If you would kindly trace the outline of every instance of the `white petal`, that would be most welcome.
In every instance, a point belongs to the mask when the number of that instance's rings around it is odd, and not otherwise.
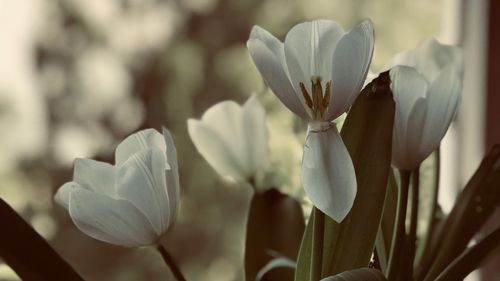
[[[120,199],[113,199],[104,195],[82,189],[77,189],[71,192],[69,208],[70,216],[78,228],[86,234],[96,239],[113,244],[123,246],[132,247],[148,245],[155,242],[156,236],[151,224],[148,220],[133,204],[126,200]]]
[[[139,151],[152,147],[156,147],[160,149],[165,152],[165,143],[164,138],[159,132],[154,129],[146,129],[135,133],[131,135],[126,138],[117,146],[115,154],[115,164],[120,165],[126,161],[130,156]]]
[[[283,66],[282,59],[284,57],[283,52],[283,44],[266,32],[264,33],[259,27],[254,27],[247,44],[251,57],[266,83],[285,106],[300,117],[304,119],[308,119],[310,115],[306,111],[303,103],[292,86]],[[260,39],[265,36],[267,40]]]
[[[258,26],[253,26],[249,37],[249,41],[252,40],[256,40],[261,42],[273,53],[280,63],[284,62],[285,60],[283,48],[283,43],[266,30]]]
[[[400,53],[393,58],[389,64],[389,66],[402,65],[412,66],[430,82],[434,80],[443,68],[449,65],[455,65],[461,77],[463,66],[463,56],[460,48],[453,46],[441,44],[434,37],[421,42],[418,47],[414,49]]]
[[[165,154],[159,148],[151,148],[134,154],[124,163],[118,167],[117,192],[120,198],[126,199],[134,204],[149,220],[152,224],[157,234],[160,235],[166,231],[170,223],[169,195],[167,191],[165,173],[167,166]]]
[[[423,76],[418,73],[417,70],[412,67],[404,66],[395,66],[390,71],[391,83],[391,87],[397,107],[399,110],[408,115],[415,102],[420,98],[426,98],[428,87],[428,83]]]
[[[427,157],[421,154],[421,150],[423,143],[422,138],[425,124],[432,120],[426,119],[427,113],[427,102],[424,98],[420,98],[415,103],[411,109],[407,122],[405,126],[406,130],[405,135],[398,134],[397,130],[393,131],[395,135],[392,153],[393,164],[400,169],[411,171],[417,168],[420,163]]]
[[[305,189],[306,193],[317,208],[336,221],[341,222],[349,212],[353,204],[356,193],[357,186],[355,172],[351,158],[335,126],[325,131],[309,131],[304,149],[302,165],[302,182]]]
[[[246,176],[245,170],[240,161],[228,148],[226,144],[217,133],[217,132],[203,122],[189,118],[188,123],[188,131],[191,138],[198,151],[205,159],[220,175],[229,176],[236,180],[245,180]]]
[[[245,134],[246,148],[248,155],[250,170],[254,173],[261,168],[267,160],[268,150],[268,133],[266,123],[266,117],[264,108],[259,101],[256,95],[252,95],[246,102],[243,107],[243,122],[242,126]]]
[[[406,135],[408,120],[409,116],[414,105],[418,99],[425,98],[428,88],[428,83],[414,68],[405,66],[396,66],[390,70],[391,82],[391,89],[393,93],[396,106],[395,122],[394,127],[402,135]]]
[[[77,183],[72,181],[64,184],[59,188],[54,196],[54,199],[57,204],[64,208],[68,210],[69,209],[69,205],[70,195],[72,191],[78,188],[83,188],[77,184],[79,183]]]
[[[178,166],[177,159],[177,153],[175,145],[172,137],[170,133],[166,128],[162,128],[165,140],[166,146],[167,161],[170,167],[166,172],[167,188],[167,193],[169,198],[170,214],[170,225],[176,220],[180,199],[180,187]]]
[[[300,92],[299,85],[300,81],[310,87],[310,81],[312,76],[322,76],[323,79],[328,79],[331,75],[331,65],[327,62],[331,62],[334,51],[339,41],[345,33],[341,27],[336,22],[325,20],[315,20],[317,21],[306,22],[295,25],[287,34],[285,40],[285,55],[290,74],[291,79],[296,90]]]
[[[365,81],[372,57],[374,45],[374,33],[371,21],[368,20],[363,22],[354,28],[348,33],[344,35],[337,45],[331,61],[332,75],[332,92],[328,109],[326,120],[330,121],[336,118],[346,111],[352,104],[360,92]]]
[[[172,136],[169,131],[169,130],[164,127],[162,127],[162,131],[166,147],[166,157],[167,161],[171,168],[172,169],[176,172],[178,172],[177,151]]]
[[[414,68],[405,66],[396,66],[390,70],[391,82],[391,86],[396,104],[396,109],[394,125],[392,156],[393,163],[399,168],[405,169],[416,164],[419,147],[415,147],[409,146],[410,139],[413,135],[415,130],[420,130],[417,128],[409,127],[411,115],[415,108],[418,108],[417,113],[412,114],[417,114],[423,109],[420,107],[425,106],[425,99],[428,88],[428,83]],[[417,142],[421,141],[421,136],[418,136]],[[424,123],[418,124],[422,128]],[[415,105],[419,103],[417,107]]]
[[[338,42],[345,33],[342,28],[332,21],[324,20],[315,20],[317,21],[306,22],[295,25],[287,34],[284,45],[285,56],[288,69],[289,76],[296,93],[303,104],[306,104],[300,88],[300,82],[304,84],[310,95],[312,94],[312,84],[311,82],[312,76],[319,76],[323,79],[322,83],[324,89],[331,74],[331,65],[327,62],[331,61],[334,51]],[[309,115],[312,116],[311,110],[306,106],[304,106]]]
[[[203,115],[201,119],[205,126],[210,127],[220,138],[224,142],[226,149],[230,150],[232,155],[241,163],[243,169],[247,171],[248,156],[245,150],[244,128],[242,127],[243,121],[243,111],[240,105],[233,101],[224,101],[216,104],[208,109]]]
[[[366,86],[367,85],[372,82],[375,78],[377,78],[379,74],[377,73],[375,73],[368,71],[367,76],[364,83],[362,88],[364,89]]]
[[[113,166],[107,163],[96,161],[91,159],[77,158],[74,162],[73,181],[78,183],[81,187],[89,190],[105,194],[112,196],[115,194],[115,171]]]
[[[436,78],[430,85],[427,96],[427,107],[428,105],[427,120],[423,134],[423,138],[422,142],[424,145],[422,153],[427,156],[438,147],[441,140],[444,136],[455,114],[460,101],[462,85],[461,79],[455,67],[451,65],[442,71],[441,71]]]

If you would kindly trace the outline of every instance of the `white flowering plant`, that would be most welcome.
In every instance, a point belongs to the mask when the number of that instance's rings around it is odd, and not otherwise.
[[[347,32],[330,20],[317,20],[294,25],[282,42],[258,25],[251,30],[247,45],[251,57],[266,83],[279,100],[293,113],[308,123],[301,166],[301,179],[307,198],[314,206],[310,214],[304,215],[300,200],[277,189],[260,185],[257,174],[265,168],[269,152],[265,109],[254,94],[242,105],[232,101],[223,101],[209,108],[200,119],[188,119],[187,130],[195,147],[217,173],[254,190],[248,214],[244,260],[245,280],[270,280],[323,281],[347,280],[432,281],[461,280],[495,254],[500,246],[500,228],[469,245],[500,201],[500,147],[496,146],[490,151],[463,190],[449,214],[442,214],[437,202],[439,175],[439,146],[458,108],[462,89],[463,61],[461,50],[457,47],[444,45],[433,39],[426,40],[413,50],[398,54],[372,81],[367,81],[374,45],[374,28],[368,19]],[[174,140],[168,130],[146,129],[130,135],[117,146],[114,165],[87,159],[75,159],[73,179],[60,187],[54,200],[68,212],[76,227],[89,236],[107,243],[125,247],[153,246],[157,248],[177,280],[189,280],[189,272],[184,272],[162,245],[160,239],[169,236],[169,231],[182,207],[180,201],[182,188]],[[84,280],[81,276],[2,200],[0,206],[2,236],[0,255],[24,280]],[[435,181],[426,193],[428,216],[420,214],[420,165],[427,157],[435,157]],[[347,111],[347,116],[340,131],[333,121]]]

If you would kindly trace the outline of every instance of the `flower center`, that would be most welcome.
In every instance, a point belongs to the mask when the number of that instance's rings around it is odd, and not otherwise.
[[[324,94],[321,83],[321,76],[312,76],[311,81],[312,97],[308,92],[304,84],[305,83],[300,82],[299,85],[307,105],[312,111],[314,120],[322,120],[330,101],[331,85],[331,80],[327,81],[326,86]]]

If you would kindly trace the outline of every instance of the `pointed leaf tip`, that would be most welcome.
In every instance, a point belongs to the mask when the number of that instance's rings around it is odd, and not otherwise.
[[[366,95],[370,98],[383,98],[389,96],[393,97],[392,96],[392,92],[390,87],[391,83],[390,73],[389,71],[385,71],[385,72],[380,73],[378,77],[373,80],[363,89],[362,93],[362,95],[364,91]]]

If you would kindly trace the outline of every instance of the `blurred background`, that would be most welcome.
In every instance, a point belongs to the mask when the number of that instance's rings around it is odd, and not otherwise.
[[[113,162],[114,147],[124,137],[141,128],[165,126],[171,130],[178,149],[182,190],[182,205],[178,222],[162,243],[175,256],[189,280],[223,281],[243,280],[243,247],[246,218],[251,192],[249,188],[222,180],[197,152],[187,134],[186,118],[199,118],[208,107],[219,101],[230,99],[241,103],[255,91],[267,109],[271,157],[263,177],[263,183],[302,198],[299,176],[305,126],[287,111],[265,87],[248,54],[245,44],[252,26],[256,23],[281,39],[294,24],[316,18],[333,19],[348,29],[367,17],[373,21],[376,34],[375,52],[371,70],[377,72],[395,53],[413,48],[426,37],[438,37],[443,43],[463,45],[466,55],[464,94],[460,111],[443,144],[443,191],[439,198],[444,211],[449,211],[457,192],[476,168],[486,149],[499,139],[494,127],[499,118],[491,108],[500,107],[488,83],[488,73],[499,73],[498,54],[495,68],[488,64],[488,36],[493,36],[489,14],[500,9],[489,9],[489,1],[443,0],[399,1],[333,0],[0,0],[0,196],[12,206],[88,280],[168,280],[169,274],[156,250],[148,248],[134,250],[116,247],[91,239],[77,230],[65,210],[54,204],[52,196],[60,185],[71,179],[73,158],[83,157]],[[9,267],[0,263],[0,280],[19,280]],[[491,272],[499,265],[492,264],[481,280],[497,280]],[[469,280],[478,280],[480,273],[474,273]]]

